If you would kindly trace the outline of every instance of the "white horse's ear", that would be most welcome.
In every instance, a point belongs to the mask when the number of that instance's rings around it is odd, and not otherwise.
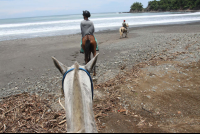
[[[64,74],[67,70],[69,68],[60,62],[54,57],[52,57],[54,64],[56,67],[61,73],[62,74]]]
[[[91,72],[93,67],[95,66],[99,53],[97,54],[96,55],[96,56],[89,61],[85,66],[85,69],[90,72]]]

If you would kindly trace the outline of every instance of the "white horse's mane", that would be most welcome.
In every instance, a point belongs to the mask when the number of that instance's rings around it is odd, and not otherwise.
[[[79,71],[79,66],[77,62],[75,62],[74,67],[74,72],[73,87],[73,101],[72,99],[73,105],[73,110],[72,108],[73,114],[75,116],[72,116],[74,131],[77,132],[81,130],[81,129],[85,127],[83,125],[84,123],[84,119],[82,115],[85,114],[82,112],[84,111],[79,109],[83,109],[82,98],[81,88],[80,83],[78,71]]]

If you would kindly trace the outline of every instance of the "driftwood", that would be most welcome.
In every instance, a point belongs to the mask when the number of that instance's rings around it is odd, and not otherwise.
[[[4,113],[4,117],[5,115],[6,114],[15,109],[21,106],[21,105],[25,105],[23,104],[21,104],[11,109]]]
[[[35,95],[31,95],[27,93],[23,93],[23,94],[14,95],[3,99],[4,100],[0,102],[0,133],[30,133],[50,133],[67,132],[66,128],[65,121],[63,121],[65,118],[65,112],[64,110],[56,111],[52,110],[50,105],[53,103],[48,100],[53,100],[53,96],[47,100],[46,99],[42,99]]]
[[[64,120],[58,123],[60,125],[66,122],[66,120]]]

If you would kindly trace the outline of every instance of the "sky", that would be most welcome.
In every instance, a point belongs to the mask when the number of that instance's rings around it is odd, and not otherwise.
[[[130,10],[130,6],[135,2],[139,2],[143,4],[143,8],[146,8],[148,4],[148,1],[153,1],[151,0],[0,0],[0,19],[11,18],[31,17],[42,16],[60,15],[75,14],[82,14],[82,10],[87,10],[91,13],[95,13],[116,12],[127,12]]]

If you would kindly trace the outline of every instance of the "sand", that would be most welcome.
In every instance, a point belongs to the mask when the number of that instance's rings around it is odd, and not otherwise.
[[[97,39],[99,44],[100,53],[97,61],[97,76],[93,77],[94,81],[94,110],[95,116],[101,114],[96,119],[99,132],[150,132],[154,133],[163,132],[186,132],[190,133],[195,132],[200,132],[199,126],[200,114],[199,85],[200,75],[200,23],[193,23],[189,24],[158,26],[152,26],[136,28],[131,28],[127,38],[119,39],[119,34],[118,30],[110,31],[108,30],[95,33]],[[28,39],[24,39],[0,42],[0,102],[2,102],[1,109],[9,110],[15,105],[13,99],[16,98],[21,101],[32,101],[33,97],[27,97],[23,92],[34,94],[38,97],[37,101],[41,101],[40,96],[49,103],[51,108],[56,113],[60,113],[64,116],[63,110],[58,103],[58,98],[61,94],[60,90],[61,86],[62,75],[55,67],[51,58],[53,56],[66,65],[71,66],[76,61],[83,65],[84,63],[84,55],[80,53],[80,33],[74,35],[47,37]],[[4,122],[8,128],[5,132],[17,132],[12,129],[12,123],[5,119]],[[58,128],[49,127],[45,132],[59,132],[59,126],[55,121],[54,123]],[[52,121],[53,117],[48,117],[43,123]],[[28,132],[35,132],[24,126],[24,129]],[[62,132],[66,132],[65,125],[62,125]],[[12,96],[10,95],[21,94],[18,96]],[[5,108],[6,104],[10,106]],[[43,116],[42,113],[37,116]],[[19,121],[15,120],[16,124]],[[38,126],[39,124],[33,124]]]

